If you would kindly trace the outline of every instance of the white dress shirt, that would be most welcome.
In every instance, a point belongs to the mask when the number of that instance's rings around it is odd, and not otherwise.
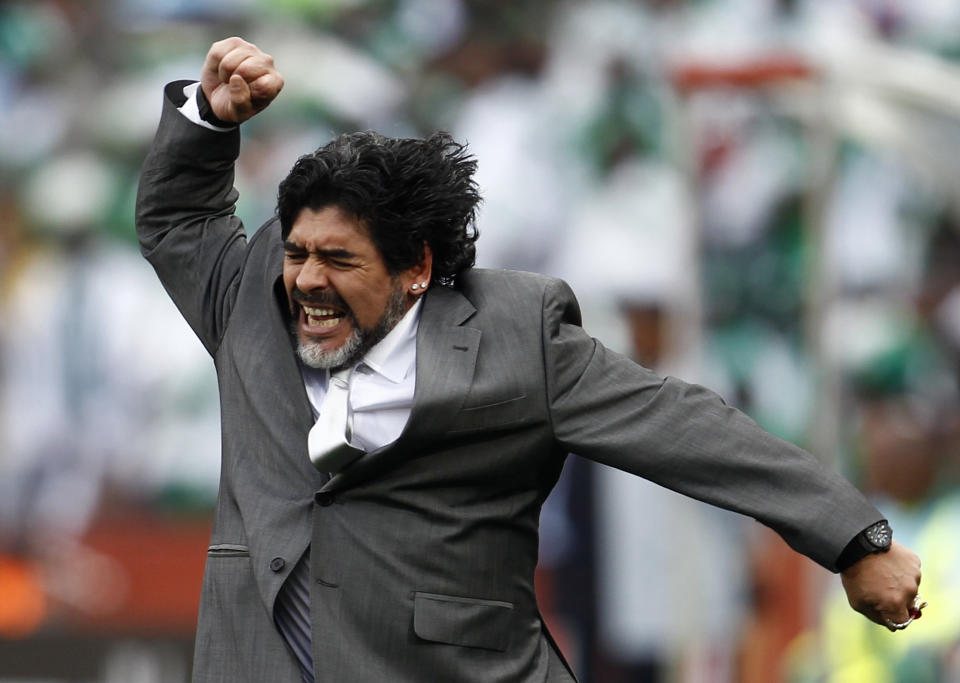
[[[416,379],[416,339],[423,300],[419,299],[385,337],[371,348],[356,365],[350,380],[348,410],[352,416],[353,437],[350,444],[367,452],[389,444],[398,438],[406,424],[411,411]],[[301,371],[315,419],[327,388],[330,374],[329,370],[311,368],[301,364]]]

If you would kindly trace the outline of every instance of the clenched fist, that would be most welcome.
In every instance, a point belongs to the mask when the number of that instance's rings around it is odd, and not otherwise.
[[[912,551],[894,541],[889,551],[884,553],[868,555],[844,571],[841,576],[843,586],[846,591],[849,603],[853,608],[875,622],[885,626],[890,630],[897,630],[908,623],[912,616],[911,612],[919,587],[921,576],[920,560]]]
[[[201,86],[214,115],[224,121],[240,123],[250,118],[267,107],[283,88],[283,78],[275,68],[273,58],[252,44],[238,37],[232,37],[214,43],[207,54],[201,77]]]

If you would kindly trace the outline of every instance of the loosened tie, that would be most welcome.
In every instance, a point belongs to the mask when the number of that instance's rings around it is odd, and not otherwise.
[[[349,444],[352,434],[352,418],[348,405],[351,369],[346,369],[335,372],[331,375],[326,394],[321,402],[318,419],[308,434],[308,449],[311,460],[319,471],[337,473],[365,453]]]

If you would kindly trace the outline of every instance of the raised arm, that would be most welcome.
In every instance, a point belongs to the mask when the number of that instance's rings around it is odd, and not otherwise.
[[[240,220],[235,215],[234,163],[239,153],[240,135],[237,124],[263,110],[281,90],[284,81],[275,68],[271,57],[241,38],[229,38],[211,45],[201,74],[202,106],[193,110],[215,115],[220,130],[213,130],[188,117],[188,99],[194,96],[189,80],[167,85],[160,125],[142,170],[137,197],[136,224],[142,252],[154,267],[171,297],[210,353],[214,353],[228,321],[236,285],[243,267],[247,238]]]

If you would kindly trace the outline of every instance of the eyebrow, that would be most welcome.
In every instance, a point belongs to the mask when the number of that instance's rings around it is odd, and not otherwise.
[[[356,254],[346,249],[340,248],[313,250],[315,251],[311,252],[304,247],[289,240],[285,240],[283,246],[285,251],[300,253],[313,253],[327,258],[350,259],[358,258]]]

